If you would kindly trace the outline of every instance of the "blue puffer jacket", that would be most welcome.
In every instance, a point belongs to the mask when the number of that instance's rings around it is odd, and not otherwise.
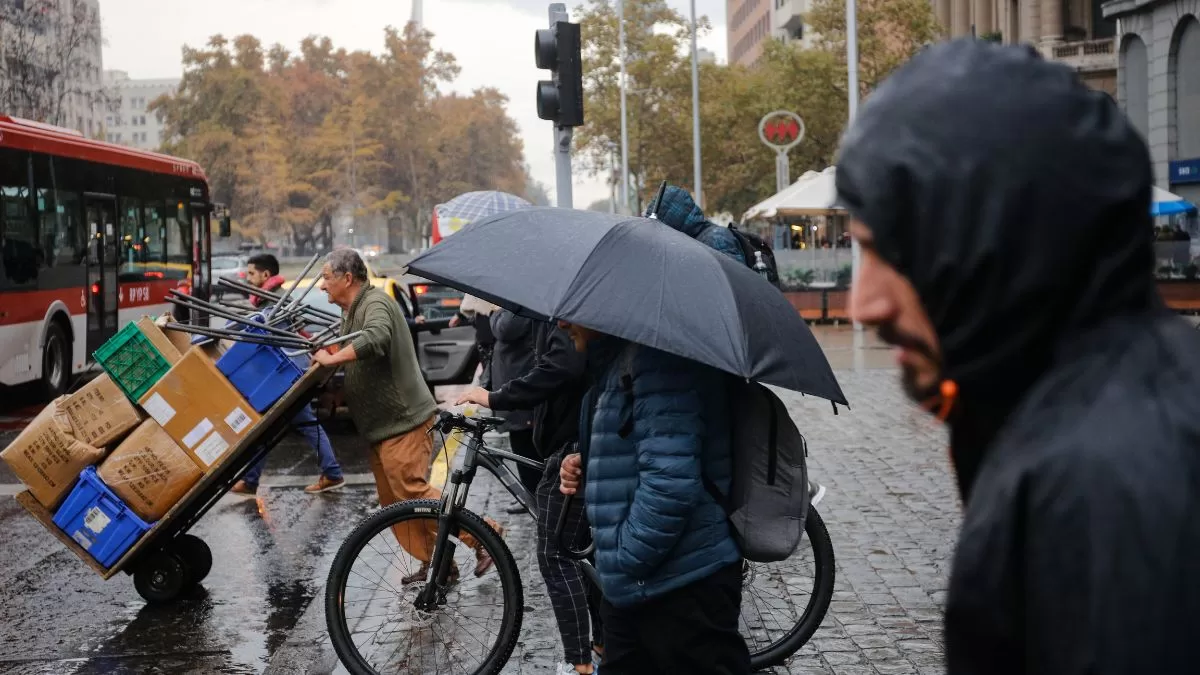
[[[581,438],[587,462],[585,494],[588,515],[596,542],[596,564],[605,598],[617,607],[635,605],[697,581],[742,558],[730,534],[724,509],[705,491],[702,476],[707,476],[720,492],[727,493],[731,476],[731,432],[725,375],[712,368],[644,346],[627,351],[628,342],[607,336],[588,345],[588,359],[594,385],[585,402]],[[627,373],[631,375],[632,397],[621,382]]]
[[[654,216],[661,222],[698,241],[733,258],[742,264],[746,264],[745,256],[737,239],[727,228],[716,225],[707,220],[702,210],[687,191],[677,186],[667,186],[661,199],[650,204],[646,212],[646,217]]]

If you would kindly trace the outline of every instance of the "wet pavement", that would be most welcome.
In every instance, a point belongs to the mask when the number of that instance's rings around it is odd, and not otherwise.
[[[350,484],[343,491],[311,497],[302,489],[317,474],[312,451],[297,437],[287,439],[271,456],[258,499],[225,498],[192,530],[214,549],[214,570],[194,596],[167,607],[147,607],[124,574],[104,582],[8,498],[0,503],[0,673],[342,673],[326,635],[323,601],[325,577],[344,536],[377,505],[363,444],[344,422],[327,427]],[[837,558],[837,578],[831,611],[816,635],[779,673],[942,673],[941,606],[959,513],[940,428],[906,403],[896,383],[890,354],[866,335],[857,346],[853,333],[844,328],[817,331],[853,407],[834,416],[827,402],[788,394],[783,398],[810,442],[810,474],[830,490],[819,508],[831,533]],[[505,540],[516,557],[525,588],[525,616],[521,637],[505,673],[551,673],[562,652],[533,554],[534,530],[530,517],[503,513],[512,501],[493,479],[480,473],[468,506],[495,517],[506,526]],[[0,497],[19,490],[6,468],[0,465]],[[0,426],[0,447],[16,435]],[[0,408],[0,416],[19,417],[11,405]]]

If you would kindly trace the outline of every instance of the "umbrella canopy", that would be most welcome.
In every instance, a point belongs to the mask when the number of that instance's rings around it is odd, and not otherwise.
[[[803,319],[782,294],[752,270],[657,221],[595,212],[536,207],[501,213],[473,223],[413,260],[408,267],[414,274],[452,286],[525,315],[543,319],[560,319],[707,364],[732,374],[847,404],[826,358]]]
[[[432,235],[432,242],[436,244],[446,237],[456,232],[469,222],[501,212],[531,206],[530,202],[509,193],[497,191],[475,191],[462,194],[434,207]]]
[[[1196,212],[1197,206],[1172,193],[1155,186],[1152,190],[1151,216],[1164,216]]]

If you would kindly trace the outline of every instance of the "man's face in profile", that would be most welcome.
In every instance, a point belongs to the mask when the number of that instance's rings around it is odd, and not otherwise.
[[[937,394],[942,379],[940,349],[936,332],[912,283],[878,253],[874,245],[874,238],[869,228],[861,221],[851,220],[850,233],[859,244],[861,253],[859,271],[851,289],[850,314],[855,321],[874,327],[883,341],[897,348],[897,364],[902,370],[903,385],[908,395],[918,402],[926,401]]]

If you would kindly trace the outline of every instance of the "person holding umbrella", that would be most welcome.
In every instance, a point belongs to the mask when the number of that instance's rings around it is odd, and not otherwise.
[[[732,538],[724,509],[705,488],[706,479],[727,491],[731,474],[731,424],[726,374],[802,392],[843,404],[847,401],[810,329],[786,299],[750,268],[655,220],[583,211],[529,207],[476,221],[409,263],[414,274],[454,286],[524,316],[557,321],[571,333],[575,348],[585,351],[592,388],[584,400],[578,450],[587,458],[585,507],[595,535],[597,569],[606,601],[602,607],[605,635],[603,673],[685,672],[742,673],[749,671],[749,654],[738,630],[742,587],[740,550]],[[560,473],[560,489],[573,495],[582,488],[578,459]]]

